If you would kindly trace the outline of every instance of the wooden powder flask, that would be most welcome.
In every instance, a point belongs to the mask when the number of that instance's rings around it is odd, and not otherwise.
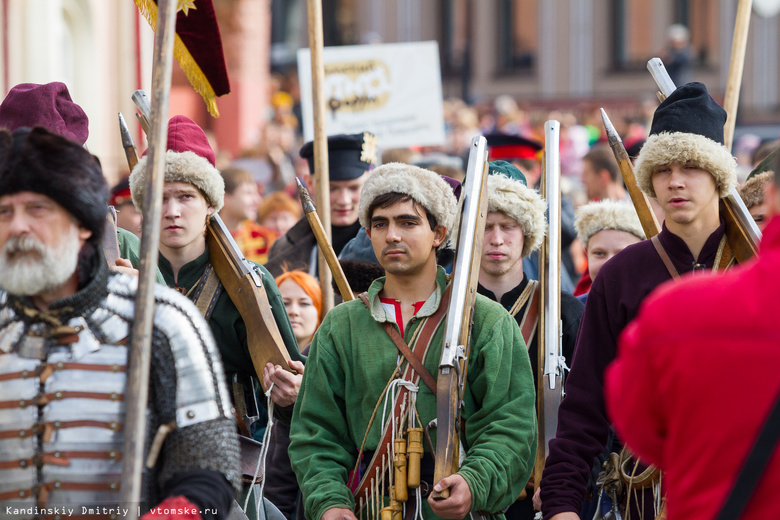
[[[384,507],[380,511],[380,520],[403,520],[403,503],[395,498],[394,486],[390,486],[389,491],[390,497],[389,505]]]
[[[423,428],[408,428],[408,435],[407,458],[408,459],[407,474],[407,484],[409,488],[415,489],[419,488],[421,481],[420,471],[421,465],[421,461],[424,451],[422,442],[423,432]]]
[[[407,470],[406,439],[402,438],[396,438],[394,442],[395,450],[395,454],[393,462],[394,468],[394,476],[395,498],[399,501],[404,502],[408,499],[407,476]]]

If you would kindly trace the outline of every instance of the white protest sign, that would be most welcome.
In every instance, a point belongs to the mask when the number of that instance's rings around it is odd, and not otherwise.
[[[323,48],[324,77],[324,94],[326,105],[325,127],[328,135],[360,133],[366,131],[374,133],[381,149],[415,146],[441,145],[445,141],[441,79],[437,41],[371,45],[329,47]],[[309,49],[300,49],[297,56],[303,120],[304,140],[314,140],[311,61]]]

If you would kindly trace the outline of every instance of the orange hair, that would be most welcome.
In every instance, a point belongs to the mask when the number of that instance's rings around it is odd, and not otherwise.
[[[278,288],[284,282],[289,280],[299,285],[312,300],[315,307],[318,313],[318,318],[317,327],[322,321],[322,293],[320,284],[314,277],[303,271],[299,270],[287,271],[277,277],[275,280]]]
[[[302,211],[300,204],[295,201],[283,191],[276,191],[264,198],[258,209],[257,221],[261,222],[267,218],[272,212],[280,210],[289,212],[295,215],[296,219],[301,217]]]

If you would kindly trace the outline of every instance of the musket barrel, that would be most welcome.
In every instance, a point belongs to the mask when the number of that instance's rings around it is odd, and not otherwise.
[[[658,87],[661,93],[664,98],[668,97],[676,88],[669,75],[661,59],[657,57],[654,57],[647,62],[647,67]]]
[[[549,223],[548,228],[548,268],[545,278],[543,300],[545,307],[545,315],[554,321],[548,324],[544,332],[546,348],[544,366],[544,375],[551,376],[548,383],[550,389],[555,389],[555,376],[558,372],[561,339],[560,332],[560,289],[561,242],[560,159],[559,147],[560,129],[560,123],[554,120],[545,122],[545,150],[544,154],[545,166],[545,196],[548,206]]]
[[[468,215],[478,211],[479,203],[479,187],[487,173],[482,166],[487,159],[487,140],[479,135],[472,140],[466,179],[462,192],[463,201],[462,214]],[[457,352],[462,325],[461,320],[453,317],[463,316],[467,303],[466,299],[453,297],[448,310],[444,336],[445,340],[442,352],[440,367],[456,367]],[[476,219],[464,221],[459,229],[455,263],[462,261],[464,253],[474,251],[475,241]],[[468,269],[457,269],[457,265],[453,267],[452,295],[467,295],[470,274]]]
[[[136,105],[141,113],[135,114],[147,136],[150,136],[150,127],[149,114],[151,114],[151,107],[148,96],[144,90],[136,90],[132,95],[132,100]]]

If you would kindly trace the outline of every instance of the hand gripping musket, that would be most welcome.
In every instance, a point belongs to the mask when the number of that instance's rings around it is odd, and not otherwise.
[[[638,187],[632,164],[623,144],[622,140],[609,119],[604,109],[602,107],[601,114],[611,148],[616,159],[626,187],[641,223],[644,233],[647,238],[651,238],[660,232],[660,226],[651,207],[647,196]]]
[[[463,389],[466,381],[471,329],[478,278],[487,207],[487,143],[485,137],[479,136],[472,139],[465,185],[462,194],[463,202],[452,282],[452,294],[447,314],[437,385],[437,437],[434,474],[434,485],[457,470],[460,444],[458,428]],[[439,493],[431,492],[434,499],[447,499],[450,491],[446,489]]]
[[[539,430],[536,464],[534,470],[534,488],[538,488],[548,453],[549,441],[556,435],[558,410],[563,396],[563,381],[561,319],[560,300],[561,228],[560,163],[559,143],[560,123],[554,120],[545,122],[544,168],[541,185],[541,195],[548,203],[548,230],[540,251],[539,262],[539,273],[542,293],[539,312],[538,333],[538,357],[540,364],[538,371],[537,411]]]
[[[247,333],[247,344],[255,370],[262,384],[262,373],[267,362],[277,365],[290,372],[290,358],[273,315],[266,291],[260,274],[252,263],[246,259],[219,215],[215,215],[208,221],[206,237],[209,250],[209,260],[217,276],[243,319]],[[139,120],[148,119],[148,114],[144,112],[149,105],[143,102],[147,99],[143,91],[136,91],[133,95],[133,100],[141,113]]]
[[[167,122],[165,116],[168,112],[176,17],[176,0],[159,0],[158,5],[158,26],[155,33],[152,83],[156,108],[150,118],[150,143],[147,167],[150,171],[146,188],[148,202],[144,216],[138,286],[135,302],[135,317],[132,328],[127,382],[122,473],[120,489],[120,504],[140,504],[146,432],[146,413],[149,389],[152,329],[154,313],[154,288],[161,222],[162,193],[165,165],[165,144],[167,140]],[[130,506],[128,518],[134,520],[138,517],[138,508]]]
[[[757,255],[757,245],[761,238],[761,233],[741,198],[736,188],[732,188],[728,195],[721,199],[721,212],[726,223],[726,234],[729,246],[736,260],[741,263]],[[660,97],[664,99],[672,93],[676,88],[670,78],[660,58],[652,58],[646,65],[655,80],[660,90]]]
[[[316,239],[320,250],[335,280],[343,301],[345,302],[353,300],[354,296],[336,255],[329,241],[322,223],[317,213],[316,208],[306,187],[302,184],[300,180],[296,177],[297,188],[300,201],[304,212]]]

